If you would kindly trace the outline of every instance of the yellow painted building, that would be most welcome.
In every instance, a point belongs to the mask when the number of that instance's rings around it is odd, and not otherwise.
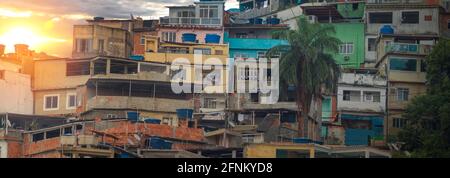
[[[183,43],[161,42],[158,36],[146,36],[145,49],[145,61],[160,63],[171,65],[170,76],[173,77],[179,72],[173,69],[180,69],[178,65],[189,66],[185,70],[184,80],[170,80],[173,82],[179,82],[197,84],[195,85],[205,84],[204,82],[206,77],[214,72],[220,73],[219,78],[214,78],[214,80],[210,80],[212,85],[207,86],[203,88],[202,92],[205,93],[202,97],[199,108],[205,111],[211,111],[225,109],[225,96],[227,89],[227,82],[229,81],[228,64],[229,48],[228,44],[202,43]],[[176,66],[173,64],[179,64]]]
[[[390,158],[391,154],[387,151],[377,149],[372,147],[352,146],[323,145],[313,144],[299,144],[284,142],[279,142],[277,143],[267,143],[249,144],[244,147],[243,156],[245,158],[375,158],[373,157],[382,158]]]

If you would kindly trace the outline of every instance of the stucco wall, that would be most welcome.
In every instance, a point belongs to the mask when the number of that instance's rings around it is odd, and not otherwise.
[[[31,77],[28,75],[18,73],[6,70],[2,70],[3,78],[0,78],[0,113],[5,112],[23,114],[33,114],[33,94],[31,88]]]

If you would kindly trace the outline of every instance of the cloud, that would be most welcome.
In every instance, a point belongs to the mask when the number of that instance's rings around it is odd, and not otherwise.
[[[162,15],[166,10],[165,6],[174,5],[185,5],[192,4],[195,0],[63,0],[65,1],[57,0],[40,0],[38,4],[35,0],[0,0],[0,7],[6,7],[18,9],[25,9],[30,12],[37,13],[45,13],[51,16],[64,16],[69,18],[100,16],[111,18],[129,18],[131,13],[136,16],[154,16],[156,17]],[[10,16],[17,14],[9,11],[4,11],[3,14],[7,14]],[[30,14],[18,14],[21,15],[32,15]]]

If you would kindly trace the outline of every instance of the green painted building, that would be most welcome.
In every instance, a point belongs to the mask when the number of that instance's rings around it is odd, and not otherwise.
[[[332,23],[331,25],[335,27],[336,33],[336,37],[342,41],[342,43],[339,48],[339,52],[333,56],[337,63],[345,68],[359,68],[364,63],[365,53],[364,23],[354,22],[350,22],[348,23]]]
[[[316,22],[323,24],[328,24],[334,26],[336,31],[335,36],[342,41],[337,54],[333,54],[337,63],[345,68],[360,68],[364,62],[365,56],[365,25],[363,21],[364,12],[365,6],[365,2],[347,2],[345,3],[336,3],[312,5],[304,7],[302,7],[305,15],[308,16],[315,16],[315,18],[307,18],[310,19],[316,19]]]

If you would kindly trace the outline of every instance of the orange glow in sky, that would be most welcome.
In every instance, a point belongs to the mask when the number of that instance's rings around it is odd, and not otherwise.
[[[31,27],[21,26],[16,26],[12,27],[7,28],[9,29],[4,29],[4,33],[0,34],[0,44],[2,44],[6,45],[6,51],[9,52],[14,52],[14,45],[17,44],[25,44],[29,45],[30,49],[39,50],[44,50],[42,49],[46,44],[51,43],[61,43],[66,41],[67,40],[48,37],[43,34],[41,34]]]

